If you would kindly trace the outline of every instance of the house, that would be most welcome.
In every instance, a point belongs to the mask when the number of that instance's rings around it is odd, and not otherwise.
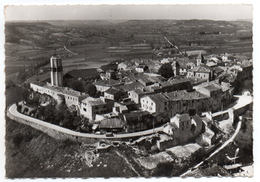
[[[158,117],[157,119],[161,120],[161,119],[169,118],[173,116],[178,113],[180,114],[183,113],[189,113],[192,115],[196,114],[200,114],[203,111],[208,111],[208,106],[212,103],[208,102],[209,98],[209,97],[200,93],[196,91],[192,91],[180,90],[182,91],[177,91],[165,93],[161,93],[149,95],[142,98],[141,99],[141,108],[151,113],[155,113]],[[164,118],[160,118],[160,113],[164,113]]]
[[[137,66],[136,66],[135,70],[139,73],[143,73],[149,68],[145,65],[139,65]]]
[[[153,73],[158,73],[158,71],[160,68],[162,64],[163,63],[159,63],[161,62],[157,60],[152,60],[154,61],[151,61],[148,63],[145,64],[147,65],[150,72]]]
[[[126,123],[122,120],[118,118],[107,118],[105,119],[100,121],[99,125],[99,129],[101,132],[102,133],[112,132],[115,133],[121,133],[125,131],[125,125]]]
[[[214,80],[213,79],[213,69],[206,65],[200,65],[192,69],[188,70],[187,75],[188,78],[191,77],[204,79],[208,81]]]
[[[173,70],[176,70],[176,73],[179,72],[179,75],[186,75],[188,70],[189,69],[193,69],[196,65],[196,60],[191,59],[187,58],[177,58],[176,63],[176,67],[173,67]],[[179,69],[179,70],[176,69],[180,68]]]
[[[72,105],[76,106],[80,105],[80,102],[88,97],[89,97],[89,95],[81,92],[76,91],[70,88],[66,87],[53,86],[49,84],[40,82],[32,82],[34,83],[30,83],[30,88],[34,91],[42,94],[46,94],[50,96],[56,100],[58,104],[63,102],[63,100],[68,107]]]
[[[117,67],[118,70],[122,70],[127,71],[134,69],[133,68],[134,63],[133,63],[129,61],[125,61],[120,63],[119,63]]]
[[[95,120],[96,116],[96,114],[103,114],[108,112],[108,108],[107,103],[106,103],[104,98],[103,97],[97,98],[89,97],[81,101],[80,110],[80,114],[87,118],[91,120]]]
[[[210,128],[206,127],[205,128],[205,132],[200,135],[196,140],[196,144],[197,143],[202,146],[211,146],[216,140],[215,134]]]
[[[116,74],[114,70],[107,70],[106,73],[101,73],[100,76],[102,80],[105,80],[116,79]]]
[[[110,88],[113,87],[119,86],[124,84],[123,82],[116,80],[111,79],[109,80],[100,80],[92,83],[96,86],[97,90],[97,91],[104,92]]]
[[[141,107],[142,109],[151,113],[162,113],[169,109],[167,109],[168,104],[168,100],[163,94],[159,93],[160,94],[154,94],[146,96],[142,98],[141,99],[141,103],[140,101]]]
[[[125,121],[126,123],[126,132],[132,132],[141,131],[149,129],[152,129],[154,126],[155,122],[154,118],[149,112],[140,110],[133,110],[135,111],[131,111],[123,113],[119,115],[121,119]]]
[[[65,81],[81,79],[86,80],[95,80],[100,78],[100,76],[97,70],[98,69],[92,68],[88,69],[80,69],[69,71],[63,76],[63,78]]]
[[[154,92],[148,91],[150,90],[140,89],[136,89],[128,92],[128,97],[137,104],[140,104],[140,100],[143,96],[152,94]]]
[[[113,88],[110,88],[104,92],[104,96],[106,99],[115,100],[113,101],[118,101],[122,98],[123,94],[121,90],[117,89],[112,87]]]
[[[114,105],[113,109],[113,113],[116,113],[118,115],[119,113],[123,114],[121,113],[125,113],[129,112],[128,107],[125,105],[121,103],[115,102]]]
[[[145,87],[142,83],[135,81],[134,82],[128,83],[123,84],[123,85],[116,86],[114,87],[123,91],[126,92],[132,91],[136,89],[143,89]]]
[[[220,83],[216,80],[213,81],[205,83],[203,83],[194,87],[196,91],[209,97],[210,102],[212,103],[210,107],[212,111],[216,111],[221,109],[222,106],[228,104],[232,98],[233,96],[234,89],[235,88],[231,87],[231,84],[223,82]]]
[[[213,68],[214,72],[214,78],[217,78],[220,74],[224,72],[224,69],[220,68],[222,67],[217,66]]]
[[[170,92],[178,90],[188,90],[192,88],[190,81],[188,79],[182,78],[184,79],[171,79],[165,82],[160,82],[161,89],[158,91],[163,92]]]
[[[172,136],[176,143],[176,144],[180,144],[185,142],[198,136],[202,131],[202,120],[198,115],[190,116],[187,114],[177,114],[173,117],[172,117],[169,124],[167,124],[163,130],[163,132],[171,136]]]

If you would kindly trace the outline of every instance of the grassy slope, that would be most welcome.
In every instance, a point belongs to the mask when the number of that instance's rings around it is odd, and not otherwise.
[[[6,178],[21,178],[44,177],[120,177],[135,176],[135,174],[128,166],[124,160],[113,151],[114,149],[109,152],[104,152],[100,153],[98,159],[93,163],[93,167],[88,167],[85,162],[84,156],[86,149],[79,143],[68,141],[62,141],[56,140],[41,132],[26,125],[21,124],[6,117],[6,131],[5,140],[6,154],[5,152],[6,160]],[[21,89],[18,87],[12,87],[7,90],[6,95],[6,104],[7,106],[22,99]],[[104,164],[108,165],[104,168]]]

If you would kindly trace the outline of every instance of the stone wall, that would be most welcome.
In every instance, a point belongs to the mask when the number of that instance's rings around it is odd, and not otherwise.
[[[129,141],[130,138],[119,138],[107,137],[104,135],[99,135],[83,133],[76,132],[62,127],[45,122],[22,114],[17,112],[16,107],[16,105],[12,105],[11,107],[15,107],[15,111],[16,109],[18,117],[10,111],[10,106],[7,111],[7,116],[11,119],[21,123],[24,124],[28,125],[36,129],[41,131],[54,138],[59,140],[63,140],[70,139],[70,140],[82,142],[87,143],[95,143],[99,141],[101,139],[111,140],[115,140],[119,141],[122,140]]]

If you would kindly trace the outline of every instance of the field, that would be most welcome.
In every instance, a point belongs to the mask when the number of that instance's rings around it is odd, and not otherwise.
[[[184,51],[204,50],[208,53],[218,54],[226,52],[231,53],[252,52],[252,23],[244,21],[229,21],[191,20],[180,21],[182,20],[133,20],[127,21],[69,21],[27,22],[6,22],[6,42],[5,46],[6,52],[6,74],[12,74],[40,60],[44,57],[49,57],[55,53],[63,57],[66,66],[82,66],[93,65],[93,62],[108,60],[142,58],[153,58],[157,55],[151,50],[169,45],[164,38],[165,35],[170,41],[179,46]],[[73,55],[64,49],[64,45],[71,51],[78,55]],[[74,58],[82,59],[80,63],[74,61]],[[197,44],[198,46],[191,46],[191,44]]]
[[[99,67],[111,61],[123,59],[127,60],[135,58],[144,58],[163,59],[157,55],[157,51],[167,52],[170,46],[164,38],[165,36],[173,43],[181,48],[181,50],[191,54],[197,54],[201,51],[206,54],[237,53],[252,53],[252,23],[244,21],[229,21],[191,20],[133,20],[127,21],[123,21],[72,21],[6,22],[5,26],[6,36],[5,52],[6,56],[5,63],[6,82],[10,81],[17,83],[18,72],[22,72],[34,66],[55,54],[61,55],[63,62],[64,72],[74,69],[95,68]],[[6,174],[7,178],[26,177],[118,177],[135,177],[137,175],[130,166],[127,161],[135,168],[142,172],[141,176],[149,176],[151,171],[145,170],[132,161],[133,153],[126,148],[121,150],[120,152],[124,151],[122,155],[117,152],[120,150],[114,149],[108,153],[104,152],[99,154],[97,160],[93,162],[93,167],[89,167],[84,159],[84,151],[88,150],[80,143],[76,143],[71,141],[58,141],[28,126],[23,125],[6,118]],[[6,107],[24,98],[20,87],[10,87],[6,89]],[[46,72],[32,77],[26,82],[29,83],[38,80],[46,80],[51,75],[46,71],[50,68],[48,63],[40,68]]]

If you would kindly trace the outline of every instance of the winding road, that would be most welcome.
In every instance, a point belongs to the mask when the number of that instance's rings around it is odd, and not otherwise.
[[[234,140],[238,133],[241,127],[242,122],[241,118],[239,121],[236,129],[232,136],[226,141],[218,148],[212,153],[204,160],[197,164],[181,175],[179,176],[182,177],[184,176],[193,170],[197,168],[203,164],[204,162],[208,160],[219,152],[223,149],[229,144],[234,141]],[[253,98],[251,96],[241,95],[236,95],[233,97],[237,97],[238,99],[237,103],[232,107],[235,110],[237,110],[253,102]],[[219,112],[217,114],[221,114],[227,112],[227,110]],[[215,114],[217,113],[213,113]],[[214,115],[216,116],[218,115]]]
[[[15,103],[8,108],[8,112],[15,117],[17,117],[26,120],[27,122],[31,122],[40,125],[50,128],[63,133],[80,137],[94,138],[101,139],[107,139],[112,138],[116,139],[131,138],[144,136],[153,134],[159,132],[163,130],[163,126],[152,129],[147,130],[138,132],[121,134],[115,134],[112,136],[101,135],[85,133],[82,133],[70,130],[63,127],[46,122],[32,117],[22,114],[17,111],[17,107]],[[244,96],[234,96],[239,98],[237,104],[233,106],[234,109],[238,109],[247,105],[251,103],[252,101],[252,97],[242,95]]]

